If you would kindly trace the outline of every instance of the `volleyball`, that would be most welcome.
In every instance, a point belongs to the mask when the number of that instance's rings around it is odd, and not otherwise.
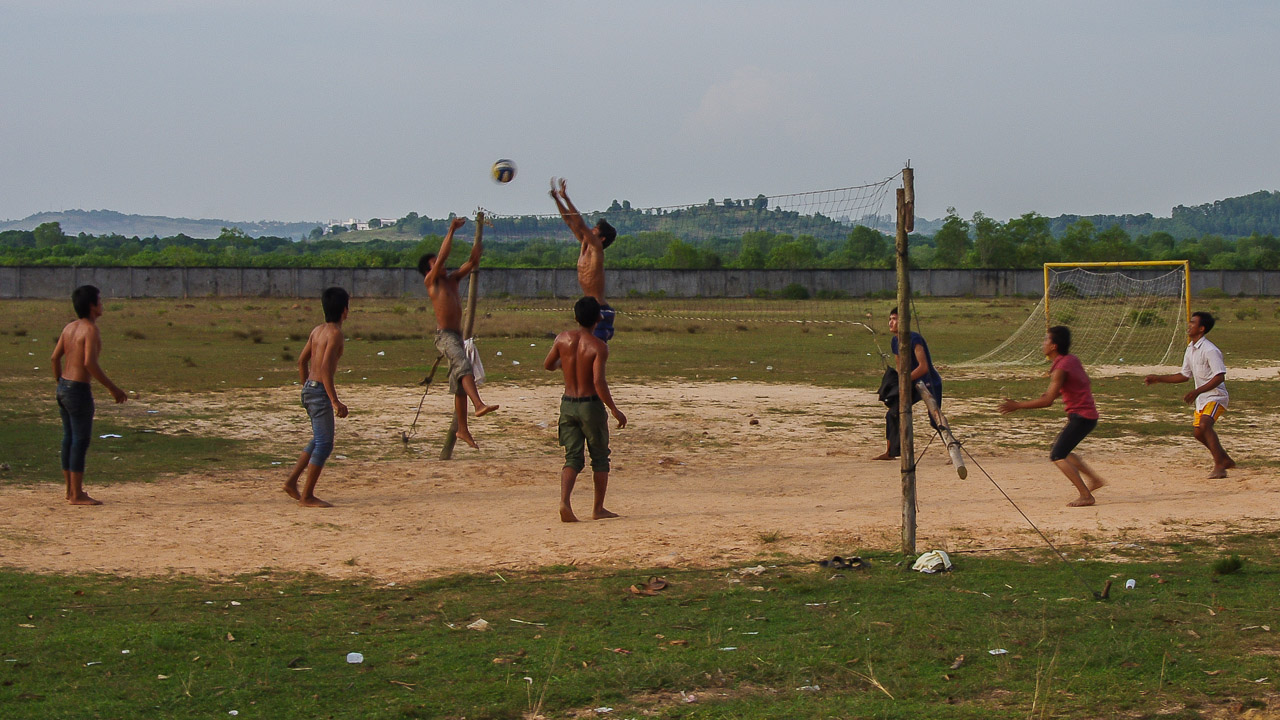
[[[507,183],[514,179],[516,172],[516,166],[514,162],[508,159],[500,159],[494,163],[491,169],[491,175],[494,181],[501,184]]]

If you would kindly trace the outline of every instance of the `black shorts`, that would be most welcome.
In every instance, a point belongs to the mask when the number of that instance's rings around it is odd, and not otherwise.
[[[1055,462],[1066,458],[1091,431],[1097,426],[1098,420],[1085,418],[1075,414],[1068,414],[1068,420],[1066,425],[1060,433],[1051,449],[1050,460]]]

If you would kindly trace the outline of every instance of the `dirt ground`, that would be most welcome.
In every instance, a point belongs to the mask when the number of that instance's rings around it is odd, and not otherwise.
[[[452,462],[436,460],[449,400],[435,391],[428,397],[420,432],[407,446],[400,441],[421,396],[414,388],[349,386],[343,392],[353,417],[339,422],[337,446],[316,493],[336,505],[330,509],[301,509],[279,490],[284,474],[309,434],[294,388],[204,394],[98,410],[147,418],[159,432],[191,431],[258,440],[279,454],[281,464],[226,474],[192,470],[144,483],[94,484],[91,464],[112,461],[100,447],[91,448],[88,490],[107,504],[95,508],[64,505],[59,484],[0,487],[0,565],[42,572],[102,572],[123,575],[193,574],[213,577],[266,570],[395,580],[562,565],[615,569],[720,566],[775,556],[815,558],[900,547],[902,504],[899,463],[868,460],[883,449],[883,407],[867,391],[740,383],[735,384],[614,386],[614,393],[631,424],[612,435],[614,465],[607,505],[622,518],[590,521],[590,474],[580,478],[574,506],[584,523],[562,525],[557,514],[560,453],[554,432],[559,389],[485,385],[485,400],[503,404],[502,411],[471,422],[482,450],[459,447]],[[1272,433],[1277,416],[1226,416],[1219,424],[1226,445],[1241,464],[1227,480],[1207,480],[1208,454],[1186,433],[1172,438],[1088,438],[1079,450],[1109,481],[1092,508],[1067,508],[1075,492],[1047,458],[1047,448],[1062,423],[1061,408],[999,417],[993,400],[948,402],[950,413],[971,418],[955,431],[972,457],[966,481],[958,478],[939,442],[929,445],[918,467],[918,549],[958,550],[1040,546],[1041,540],[995,484],[1056,544],[1117,542],[1131,547],[1146,540],[1280,526],[1280,452]],[[177,407],[205,418],[193,422],[164,420]],[[928,442],[927,426],[917,413],[918,451]]]

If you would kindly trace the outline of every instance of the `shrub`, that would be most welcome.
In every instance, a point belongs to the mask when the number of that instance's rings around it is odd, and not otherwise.
[[[1227,294],[1220,288],[1212,287],[1208,287],[1201,290],[1199,294],[1200,298],[1218,299],[1227,297]]]
[[[779,297],[792,300],[805,300],[810,299],[811,295],[808,289],[799,283],[791,283],[782,289],[779,293]]]
[[[1215,574],[1222,575],[1231,574],[1237,572],[1243,567],[1244,561],[1237,555],[1234,554],[1229,557],[1219,559],[1213,563],[1212,569]]]
[[[1236,309],[1235,315],[1238,320],[1259,319],[1260,313],[1256,307],[1249,307],[1249,308]]]
[[[1159,321],[1158,313],[1152,309],[1145,309],[1141,310],[1134,310],[1129,313],[1129,322],[1136,327],[1147,327],[1155,324]]]

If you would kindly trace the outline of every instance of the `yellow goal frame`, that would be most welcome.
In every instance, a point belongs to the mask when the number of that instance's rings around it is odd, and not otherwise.
[[[1050,281],[1050,269],[1055,268],[1091,268],[1114,267],[1146,267],[1159,266],[1172,268],[1182,266],[1184,274],[1185,321],[1189,323],[1191,312],[1191,292],[1190,269],[1189,261],[1184,260],[1183,261],[1142,261],[1120,262],[1086,262],[1072,263],[1066,262],[1044,263],[1043,267],[1044,301],[1046,329],[1051,325],[1049,285]]]

